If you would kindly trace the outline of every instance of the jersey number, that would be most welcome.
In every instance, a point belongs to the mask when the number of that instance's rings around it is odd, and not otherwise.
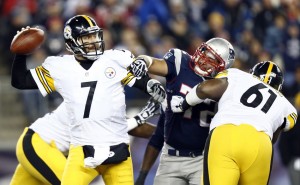
[[[200,119],[199,117],[200,123],[198,124],[202,127],[209,127],[209,125],[211,122],[211,121],[215,114],[215,110],[216,104],[215,102],[210,102],[208,106],[207,104],[207,109],[205,110],[200,111]],[[185,96],[192,88],[184,84],[182,84],[180,89],[180,93],[184,94]],[[184,113],[184,116],[182,117],[190,119],[192,118],[192,108],[188,108]]]
[[[265,84],[259,83],[249,88],[242,96],[240,100],[241,103],[246,106],[255,108],[262,103],[263,97],[262,92],[261,94],[260,89],[268,88],[264,85]],[[274,102],[277,96],[273,91],[269,89],[268,92],[270,95],[268,99],[264,105],[261,110],[262,112],[267,113]],[[256,96],[253,101],[249,102],[248,103],[248,99],[253,95],[255,95]]]
[[[97,83],[97,81],[93,81],[89,82],[85,82],[81,83],[81,87],[83,88],[86,87],[90,87],[90,88],[87,99],[84,111],[84,115],[83,118],[88,118],[90,113],[91,106],[94,94]]]

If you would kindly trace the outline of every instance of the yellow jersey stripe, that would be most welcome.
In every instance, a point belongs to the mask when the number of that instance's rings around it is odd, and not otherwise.
[[[130,72],[128,72],[126,77],[121,80],[121,83],[125,85],[127,85],[134,77],[134,75]]]
[[[289,125],[289,129],[293,128],[296,122],[296,115],[297,114],[293,113],[289,115],[288,116],[287,118],[290,124]]]
[[[41,66],[40,66],[35,69],[38,77],[44,88],[48,94],[54,91],[55,91],[54,82],[54,81],[50,74],[49,75],[49,71]]]
[[[271,61],[270,64],[266,73],[266,75],[264,79],[264,82],[268,84],[268,83],[271,73],[273,67],[273,63]]]
[[[223,78],[228,76],[228,71],[226,70],[224,70],[220,72],[214,77],[217,78]]]
[[[94,26],[93,22],[91,20],[88,16],[84,15],[82,15],[87,21],[91,27]]]
[[[35,68],[36,73],[41,83],[48,94],[50,94],[51,93],[49,89],[45,83],[42,76],[43,76],[40,69],[39,68],[41,67],[36,67],[38,68]]]

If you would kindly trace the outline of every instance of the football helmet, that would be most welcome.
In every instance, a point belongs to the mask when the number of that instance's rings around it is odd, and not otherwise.
[[[235,54],[233,46],[226,40],[222,38],[212,38],[206,42],[201,44],[201,46],[197,49],[192,57],[192,67],[196,74],[203,77],[211,77],[213,78],[216,74],[225,69],[227,69],[231,67],[233,63],[235,58]]]
[[[250,74],[252,74],[256,76],[262,81],[268,84],[274,88],[280,91],[281,90],[284,79],[283,78],[283,74],[281,70],[274,62],[270,61],[264,61],[258,63],[251,69],[250,70]]]
[[[91,60],[96,60],[104,52],[103,29],[99,28],[94,19],[86,15],[76,15],[68,20],[65,25],[64,30],[64,37],[66,45],[66,49],[71,52],[75,55],[79,55],[86,59]]]

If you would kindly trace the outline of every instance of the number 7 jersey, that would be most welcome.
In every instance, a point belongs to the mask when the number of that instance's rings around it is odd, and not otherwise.
[[[228,87],[219,101],[218,107],[218,111],[211,123],[210,130],[218,126],[225,124],[233,124],[237,125],[244,124],[249,124],[256,128],[256,130],[264,132],[269,135],[272,140],[273,134],[279,127],[283,126],[283,130],[286,131],[294,127],[297,117],[297,112],[293,105],[278,91],[260,80],[255,76],[237,69],[232,68],[219,73],[215,78],[222,78],[226,77],[228,80]]]
[[[67,55],[56,57],[48,57],[42,65],[30,71],[42,94],[45,95],[55,91],[59,92],[64,99],[68,111],[66,116],[70,117],[71,144],[78,145],[84,145],[107,146],[118,144],[122,142],[129,143],[129,138],[127,132],[126,111],[124,85],[120,82],[127,74],[126,68],[132,61],[132,53],[126,50],[107,50],[92,65],[88,70],[84,69],[75,59],[74,55]]]

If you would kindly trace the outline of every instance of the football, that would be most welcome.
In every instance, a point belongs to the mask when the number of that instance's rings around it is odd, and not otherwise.
[[[11,51],[12,52],[16,54],[30,54],[40,47],[43,44],[45,37],[44,31],[38,28],[27,28],[16,34],[11,43],[10,49]]]

